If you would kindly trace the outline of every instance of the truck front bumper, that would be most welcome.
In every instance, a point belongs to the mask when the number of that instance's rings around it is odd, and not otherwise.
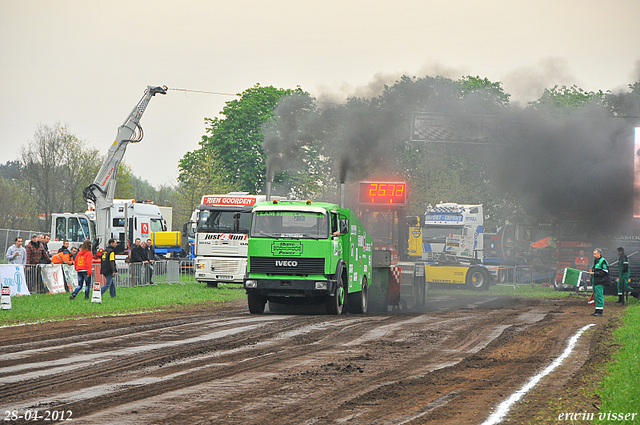
[[[324,297],[335,293],[336,281],[329,279],[322,280],[318,279],[306,279],[302,280],[298,279],[259,279],[245,278],[243,283],[247,294],[255,294],[271,298],[309,298]]]

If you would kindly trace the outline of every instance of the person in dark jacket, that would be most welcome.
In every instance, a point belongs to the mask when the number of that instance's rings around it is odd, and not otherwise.
[[[627,256],[624,251],[623,247],[617,248],[617,252],[619,256],[618,265],[619,272],[618,285],[618,301],[615,302],[624,305],[625,293],[633,291],[629,285],[630,275],[629,261]]]
[[[131,250],[132,276],[134,282],[138,285],[142,285],[142,278],[141,278],[143,267],[142,263],[144,263],[145,259],[145,252],[141,244],[140,238],[136,238],[132,247]]]
[[[101,274],[105,276],[106,280],[106,284],[101,288],[101,295],[105,293],[107,289],[109,289],[111,298],[116,298],[116,291],[114,279],[114,276],[117,272],[115,257],[115,250],[118,242],[113,238],[108,240],[108,245],[107,249],[103,251],[101,258]]]
[[[602,316],[604,307],[604,286],[608,286],[610,277],[609,272],[608,262],[602,255],[602,251],[600,248],[596,248],[593,252],[594,260],[593,267],[591,271],[591,282],[593,287],[595,306],[595,312],[590,315],[594,316]]]
[[[148,262],[147,265],[147,283],[154,284],[153,279],[154,269],[153,265],[155,261],[155,250],[151,239],[147,239],[146,246],[146,257]]]
[[[64,240],[62,245],[58,250],[59,254],[60,253],[64,251],[69,251],[70,253],[69,242],[68,240]]]

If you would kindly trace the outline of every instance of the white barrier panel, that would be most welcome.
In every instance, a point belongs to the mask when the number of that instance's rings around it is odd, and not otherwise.
[[[9,286],[11,296],[20,295],[30,295],[26,282],[24,272],[24,268],[22,265],[2,264],[0,267],[0,282]]]
[[[2,294],[0,298],[0,308],[3,310],[11,310],[12,308],[11,298],[10,291],[10,287],[3,284],[2,287]]]
[[[101,291],[101,287],[99,282],[94,282],[92,293],[91,303],[102,303]]]
[[[64,277],[61,265],[49,265],[44,265],[41,269],[43,282],[48,289],[48,292],[53,293],[61,293],[65,292],[64,281]]]
[[[66,265],[62,265],[64,273],[65,281],[69,287],[69,291],[72,292],[75,290],[78,285],[78,274],[73,265]]]

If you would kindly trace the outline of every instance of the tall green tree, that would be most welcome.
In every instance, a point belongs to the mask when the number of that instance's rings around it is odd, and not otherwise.
[[[395,159],[395,166],[387,166],[393,174],[408,181],[411,189],[409,211],[415,214],[422,214],[426,205],[440,202],[485,203],[485,211],[492,216],[497,214],[493,207],[504,203],[503,195],[496,190],[486,170],[491,166],[488,158],[494,151],[471,144],[458,144],[409,142],[412,114],[417,112],[442,113],[456,115],[474,114],[481,115],[499,115],[509,110],[509,94],[504,91],[501,82],[493,82],[486,78],[466,76],[458,80],[441,77],[413,77],[403,76],[394,85],[388,86],[378,98],[372,100],[371,104],[383,111],[379,116],[389,117],[386,126],[388,133],[380,144],[393,148],[387,160]]]
[[[178,184],[176,190],[182,201],[186,206],[187,211],[193,211],[199,204],[202,196],[207,194],[226,193],[235,189],[230,179],[220,156],[217,151],[207,146],[203,146],[201,149],[187,153],[179,162]]]
[[[23,171],[23,178],[22,183],[26,193],[33,197],[38,206],[38,210],[46,215],[47,222],[52,212],[77,212],[86,210],[86,205],[82,200],[82,191],[92,180],[99,166],[100,160],[96,150],[88,148],[86,143],[70,132],[66,125],[57,123],[53,125],[40,124],[37,128],[33,139],[28,145],[21,148],[19,156],[20,167]]]
[[[44,226],[40,227],[37,204],[34,198],[27,194],[19,178],[10,179],[0,176],[0,228],[9,229],[32,230],[47,230]]]
[[[118,167],[117,176],[117,181],[115,190],[114,194],[114,198],[119,199],[135,199],[135,194],[133,184],[134,177],[132,168],[127,163],[121,162]]]
[[[529,103],[529,107],[533,109],[546,111],[553,115],[567,115],[575,111],[591,104],[600,104],[604,99],[606,94],[601,90],[595,91],[586,91],[574,85],[569,87],[556,85],[550,89],[545,89],[541,97],[535,101]]]
[[[262,146],[264,141],[263,127],[273,116],[276,105],[282,97],[296,93],[303,94],[301,88],[293,89],[279,89],[272,86],[261,87],[259,84],[242,92],[239,99],[227,102],[222,112],[223,118],[205,118],[209,126],[201,142],[201,147],[209,149],[219,156],[227,173],[226,179],[237,190],[258,193],[263,189],[266,177],[266,162],[265,153]]]
[[[603,102],[613,115],[620,117],[640,117],[640,81],[628,85],[629,91],[618,93],[607,93]]]

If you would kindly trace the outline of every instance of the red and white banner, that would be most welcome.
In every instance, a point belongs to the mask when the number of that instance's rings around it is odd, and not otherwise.
[[[64,279],[64,274],[61,265],[46,265],[41,267],[42,280],[45,285],[50,293],[61,293],[65,292]]]
[[[255,197],[232,196],[214,195],[209,195],[202,198],[202,204],[206,205],[229,206],[252,206],[257,202]]]

